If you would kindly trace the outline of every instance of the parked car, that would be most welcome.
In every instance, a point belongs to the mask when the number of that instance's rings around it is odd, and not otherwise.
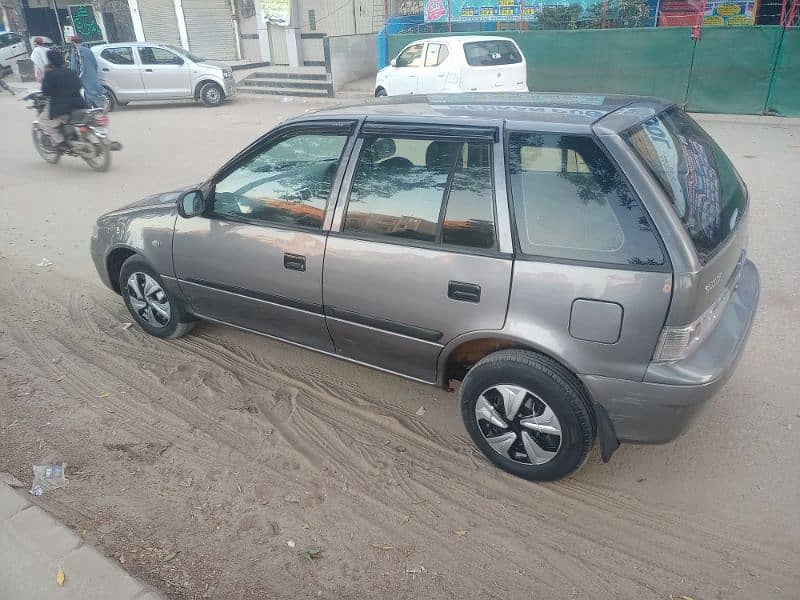
[[[206,60],[178,47],[166,44],[136,43],[97,44],[91,48],[97,57],[102,81],[111,110],[118,105],[125,105],[132,101],[195,99],[208,106],[218,106],[237,91],[231,68],[224,64]]]
[[[12,32],[0,32],[0,75],[7,71],[12,69],[17,60],[27,58],[28,52],[24,40],[19,34]]]
[[[524,56],[515,42],[509,38],[481,36],[456,36],[426,39],[407,45],[388,66],[380,70],[376,76],[375,97],[409,94],[428,94],[470,92],[527,92],[527,66]]]
[[[199,186],[154,196],[98,218],[90,250],[101,280],[122,297],[137,325],[154,336],[173,339],[189,331],[197,318],[224,323],[423,382],[449,387],[460,380],[460,410],[468,432],[487,458],[510,473],[536,481],[564,477],[582,466],[597,436],[606,461],[620,442],[665,442],[677,436],[730,376],[744,347],[757,306],[760,287],[758,271],[746,256],[748,191],[732,164],[713,140],[677,106],[655,99],[584,95],[478,94],[383,101],[373,105],[332,109],[295,118],[261,137]]]

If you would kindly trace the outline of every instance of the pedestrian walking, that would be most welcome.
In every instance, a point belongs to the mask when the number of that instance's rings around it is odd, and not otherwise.
[[[34,37],[34,48],[31,54],[30,58],[34,65],[34,71],[37,82],[41,83],[44,77],[47,64],[48,66],[47,54],[48,50],[44,45],[42,37]]]
[[[84,90],[84,94],[88,102],[95,107],[100,108],[104,107],[104,90],[100,82],[100,78],[98,64],[94,55],[90,48],[81,42],[79,36],[72,36],[72,40],[73,49],[71,54],[69,67],[79,75]]]

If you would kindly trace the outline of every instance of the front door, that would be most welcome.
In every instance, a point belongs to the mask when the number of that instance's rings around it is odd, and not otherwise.
[[[417,81],[424,62],[424,43],[418,43],[409,46],[402,51],[395,60],[395,64],[391,67],[388,75],[389,79],[387,83],[389,95],[398,95],[413,94],[417,92],[418,85]]]
[[[502,329],[509,297],[512,256],[500,253],[496,236],[492,168],[492,153],[503,151],[493,136],[454,138],[452,129],[442,129],[442,137],[413,137],[409,127],[402,131],[372,126],[359,140],[359,158],[348,167],[349,191],[343,188],[326,251],[323,289],[327,322],[338,353],[350,358],[427,381],[436,380],[436,362],[443,346],[454,338],[469,331]]]
[[[177,219],[173,245],[174,265],[179,284],[196,314],[328,351],[333,351],[322,308],[322,270],[326,236],[323,229],[327,204],[353,122],[322,122],[282,128],[215,178],[210,196],[210,206],[204,218]]]
[[[179,55],[167,49],[153,46],[145,46],[138,49],[141,65],[143,81],[146,93],[146,98],[155,100],[161,99],[191,98],[193,94],[189,66]]]

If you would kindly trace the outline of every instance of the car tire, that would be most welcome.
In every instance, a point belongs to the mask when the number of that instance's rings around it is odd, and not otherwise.
[[[221,105],[224,99],[224,93],[222,89],[218,84],[211,82],[207,82],[201,86],[198,95],[201,102],[208,107],[215,107]]]
[[[375,96],[376,98],[380,97],[384,97],[388,96],[386,89],[382,87],[378,87],[375,91]]]
[[[191,316],[186,313],[180,300],[169,293],[157,272],[139,255],[133,255],[124,262],[120,271],[119,288],[127,308],[137,325],[149,334],[159,338],[170,339],[178,338],[186,334],[194,327],[195,323]]]
[[[113,91],[108,88],[104,88],[103,94],[106,104],[106,108],[108,112],[113,112],[118,105],[117,99]]]
[[[472,440],[489,460],[506,472],[528,480],[549,481],[564,478],[578,470],[587,459],[595,438],[596,426],[589,400],[574,375],[554,360],[534,352],[521,350],[503,350],[482,359],[468,372],[461,385],[459,396],[463,420]]]

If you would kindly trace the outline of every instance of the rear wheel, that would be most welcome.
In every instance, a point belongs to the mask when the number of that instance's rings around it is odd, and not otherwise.
[[[553,360],[534,352],[519,350],[507,350],[494,353],[479,361],[467,374],[460,389],[460,402],[464,423],[474,442],[489,460],[507,472],[529,480],[556,480],[570,475],[584,464],[592,447],[595,435],[595,426],[589,402],[574,376]]]
[[[104,88],[103,94],[106,110],[111,113],[119,104],[114,93],[108,88]]]
[[[47,162],[51,164],[55,164],[60,160],[61,152],[55,148],[50,138],[42,130],[35,126],[32,131],[32,139],[35,147],[42,158]]]
[[[133,255],[124,262],[121,268],[119,280],[119,288],[128,310],[137,324],[146,332],[156,337],[171,339],[181,337],[194,327],[194,321],[185,313],[179,300],[169,295],[159,275],[139,255]]]
[[[88,165],[94,170],[100,172],[106,171],[110,168],[111,162],[111,151],[109,145],[99,138],[91,134],[87,134],[85,141],[91,145],[93,150],[90,155],[82,154],[80,155]]]
[[[212,107],[218,106],[223,102],[224,96],[223,89],[217,84],[212,82],[208,82],[203,84],[199,92],[199,97],[201,101],[205,106]]]

